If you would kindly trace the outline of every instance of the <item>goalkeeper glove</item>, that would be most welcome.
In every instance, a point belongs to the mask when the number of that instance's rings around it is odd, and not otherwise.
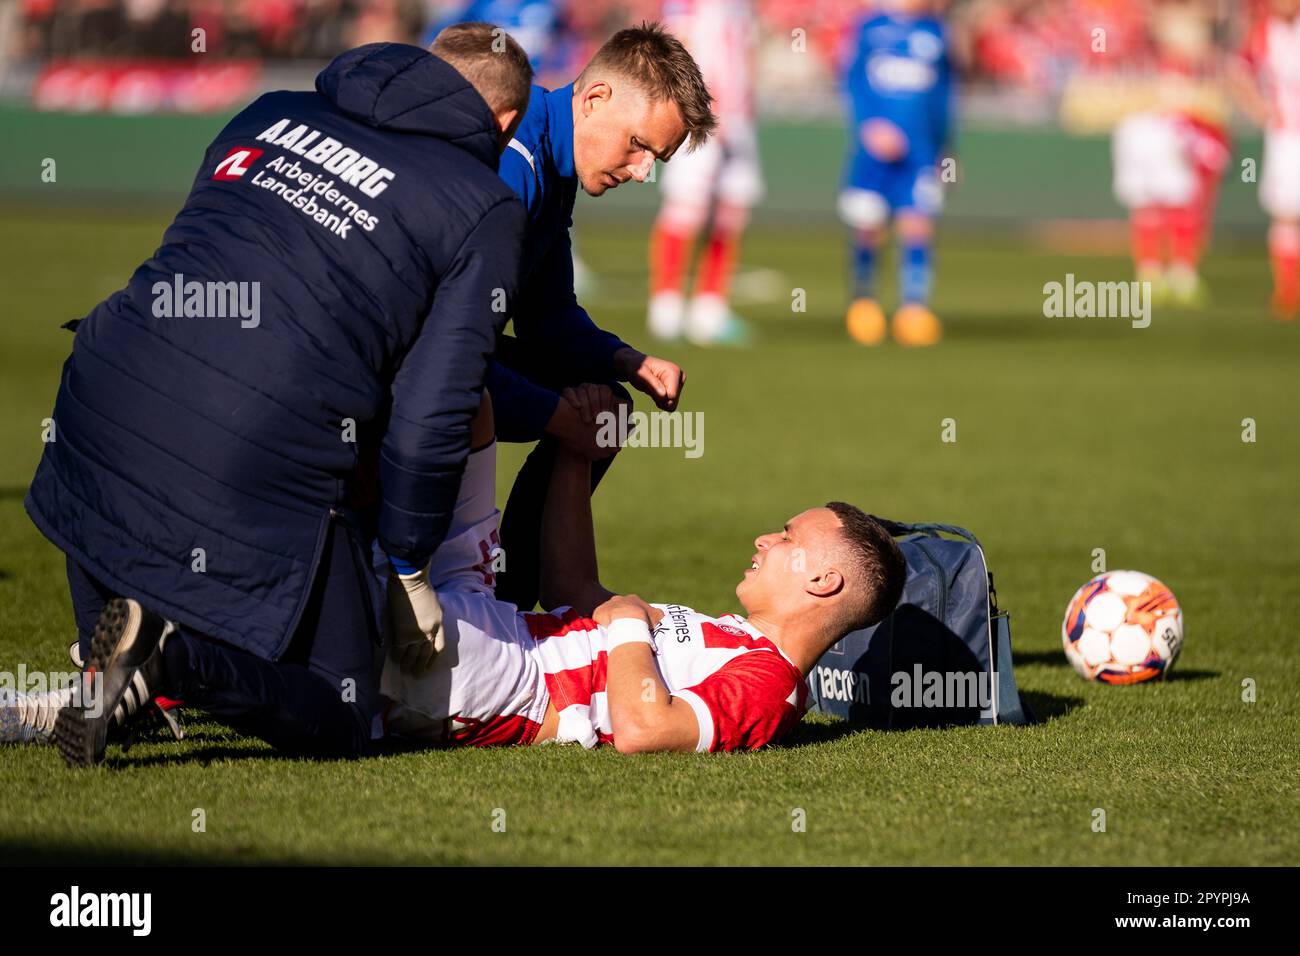
[[[443,612],[436,592],[430,583],[428,564],[423,569],[409,573],[399,573],[395,570],[390,570],[387,592],[387,606],[390,634],[392,638],[391,654],[403,673],[419,677],[428,671],[437,655],[444,647]]]

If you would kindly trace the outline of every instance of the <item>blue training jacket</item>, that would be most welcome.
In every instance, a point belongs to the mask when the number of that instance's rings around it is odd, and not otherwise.
[[[152,257],[79,324],[56,399],[55,427],[25,502],[43,534],[106,585],[188,626],[268,658],[284,653],[308,597],[331,519],[338,508],[365,499],[383,549],[412,560],[432,554],[448,530],[488,362],[517,285],[525,210],[497,175],[499,134],[487,103],[450,65],[416,46],[373,43],[342,54],[317,77],[316,92],[276,92],[261,97],[232,120],[208,148],[189,196]]]
[[[525,116],[499,162],[500,176],[522,200],[528,216],[520,293],[512,312],[516,338],[571,384],[614,380],[613,354],[626,345],[618,336],[598,328],[576,299],[570,233],[578,182],[574,163],[572,85],[551,91],[534,85]],[[534,382],[526,375],[495,360],[487,377],[499,437],[507,441],[531,441],[540,438],[558,402],[558,393]]]

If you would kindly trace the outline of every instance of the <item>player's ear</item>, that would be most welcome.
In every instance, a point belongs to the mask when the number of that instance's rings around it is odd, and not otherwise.
[[[829,597],[841,591],[844,585],[844,579],[839,571],[828,567],[812,574],[807,580],[805,586],[806,592],[818,597]]]
[[[503,152],[516,132],[522,116],[518,109],[498,111],[494,114],[496,123],[500,132],[499,141],[499,152]]]
[[[608,103],[612,95],[612,89],[609,83],[603,80],[596,80],[589,84],[582,92],[582,97],[580,105],[582,115],[586,116]]]

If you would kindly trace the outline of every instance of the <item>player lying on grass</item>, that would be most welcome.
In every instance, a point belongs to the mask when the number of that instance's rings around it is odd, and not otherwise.
[[[526,613],[495,599],[493,565],[500,513],[494,508],[496,448],[489,404],[485,402],[473,425],[472,446],[449,533],[430,564],[429,579],[443,606],[445,644],[424,676],[405,674],[391,655],[385,658],[375,732],[443,746],[517,745],[550,742],[613,743],[620,752],[754,749],[779,740],[803,717],[807,698],[806,674],[841,635],[879,621],[895,606],[906,571],[896,543],[879,523],[852,506],[838,502],[796,514],[781,531],[760,535],[736,593],[747,615],[709,616],[679,604],[648,604],[635,595],[615,595],[599,582],[590,503],[590,460],[565,450],[555,457],[544,513],[542,598],[551,613]],[[21,696],[0,709],[0,739],[47,739],[49,731],[35,725],[41,713],[63,703],[58,694]],[[564,395],[587,420],[614,408],[615,395],[604,386],[583,386]],[[151,687],[168,696],[185,695],[153,661],[163,656],[137,653]]]
[[[451,745],[533,744],[546,742],[612,743],[620,752],[750,750],[778,741],[799,722],[807,706],[806,674],[841,635],[880,620],[897,604],[905,574],[904,561],[893,539],[878,522],[850,505],[834,503],[797,514],[779,531],[759,536],[736,593],[747,614],[713,617],[676,603],[650,604],[633,594],[615,595],[599,582],[590,501],[590,461],[568,450],[556,454],[542,522],[542,601],[551,613],[526,613],[495,599],[490,559],[497,536],[494,484],[495,445],[471,453],[454,519],[454,530],[434,557],[431,573],[444,609],[445,645],[427,676],[414,677],[387,661],[380,692],[389,702],[381,718],[388,733]],[[609,388],[588,385],[565,393],[587,420],[616,406]],[[480,419],[478,438],[490,438],[493,429]]]

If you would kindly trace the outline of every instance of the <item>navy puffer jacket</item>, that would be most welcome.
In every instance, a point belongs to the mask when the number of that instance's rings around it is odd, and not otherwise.
[[[25,505],[45,536],[109,587],[207,634],[272,659],[284,652],[306,601],[333,513],[357,494],[362,473],[378,473],[378,497],[370,508],[384,550],[409,561],[430,555],[447,532],[488,361],[517,281],[525,211],[497,174],[498,135],[487,103],[450,65],[416,47],[375,43],[343,54],[318,76],[316,92],[278,92],[263,96],[233,119],[208,149],[189,196],[153,257],[79,324],[56,399],[54,427]]]

